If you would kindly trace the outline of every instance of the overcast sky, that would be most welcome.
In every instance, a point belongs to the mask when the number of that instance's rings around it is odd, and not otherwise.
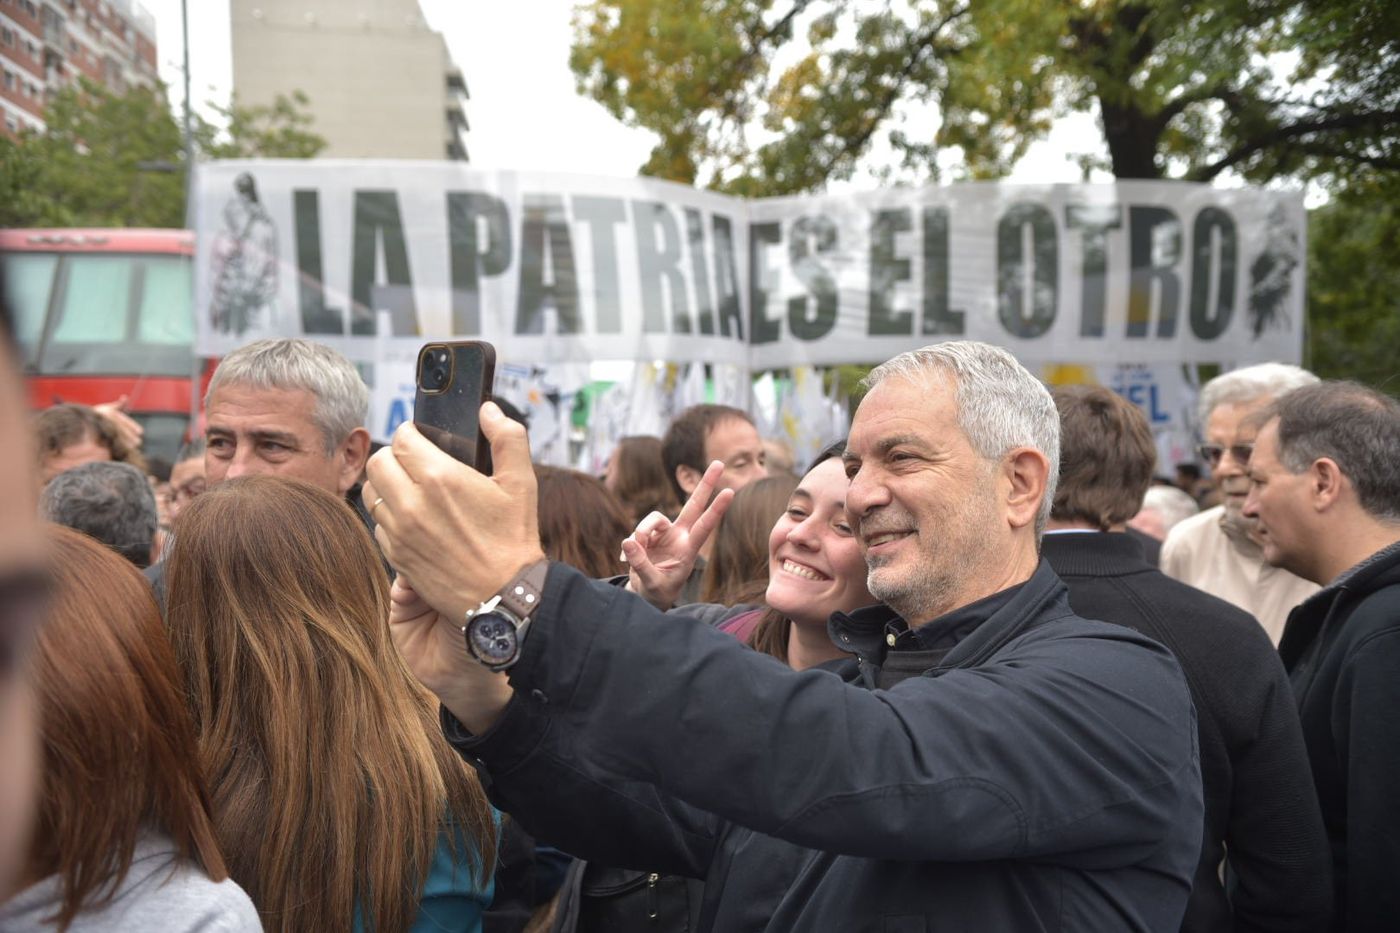
[[[578,95],[567,63],[571,37],[570,15],[575,0],[419,0],[428,25],[444,35],[450,51],[465,75],[471,98],[465,106],[470,127],[465,139],[473,166],[484,168],[555,170],[630,177],[645,160],[653,142],[650,132],[623,126],[596,103]],[[231,86],[229,0],[189,0],[192,96],[197,107],[210,99],[226,103]],[[1060,121],[1049,141],[1035,145],[1013,174],[1011,180],[1029,182],[1076,182],[1080,170],[1066,159],[1065,151],[1080,151],[1099,145],[1093,119],[1083,115]],[[173,104],[182,101],[180,0],[139,0],[157,19],[160,73],[171,87]],[[567,164],[560,163],[560,139],[569,141]],[[865,189],[873,184],[859,177],[851,184]]]

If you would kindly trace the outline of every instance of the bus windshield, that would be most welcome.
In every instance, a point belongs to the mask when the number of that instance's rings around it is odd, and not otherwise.
[[[4,272],[26,367],[31,373],[61,375],[120,373],[140,375],[189,376],[193,362],[192,263],[189,256],[165,253],[51,252],[32,251],[3,254]]]

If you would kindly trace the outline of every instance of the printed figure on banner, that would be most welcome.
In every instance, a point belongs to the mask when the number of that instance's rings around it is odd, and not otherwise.
[[[212,247],[210,274],[214,285],[209,312],[211,322],[215,331],[240,337],[269,323],[278,285],[278,237],[274,224],[259,199],[255,180],[251,173],[243,172],[234,181],[234,197],[227,202],[222,212],[222,225]]]

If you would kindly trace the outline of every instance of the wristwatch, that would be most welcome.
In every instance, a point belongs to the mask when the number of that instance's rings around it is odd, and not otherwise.
[[[493,671],[503,671],[513,666],[519,659],[522,645],[532,617],[540,601],[548,569],[548,560],[541,560],[523,569],[497,593],[466,614],[462,629],[468,651],[477,661]]]

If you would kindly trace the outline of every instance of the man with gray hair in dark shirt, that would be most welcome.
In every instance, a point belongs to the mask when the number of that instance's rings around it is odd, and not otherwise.
[[[956,340],[904,354],[872,372],[842,457],[849,483],[840,530],[855,537],[867,561],[869,591],[886,604],[831,615],[827,633],[853,657],[830,668],[794,671],[695,618],[663,615],[642,598],[545,560],[537,536],[537,500],[526,435],[488,402],[480,412],[496,470],[488,478],[453,460],[406,423],[369,465],[364,495],[379,505],[376,537],[398,570],[389,627],[406,665],[443,701],[448,740],[490,775],[493,801],[530,831],[573,855],[705,879],[699,929],[715,931],[1096,930],[1179,931],[1200,849],[1202,806],[1193,709],[1180,668],[1163,647],[1124,627],[1078,618],[1038,546],[1058,473],[1059,425],[1046,389],[1005,350]],[[716,460],[701,477],[706,492],[720,487],[724,464]],[[822,594],[831,581],[809,574],[792,578]],[[629,538],[629,560],[647,555]]]

